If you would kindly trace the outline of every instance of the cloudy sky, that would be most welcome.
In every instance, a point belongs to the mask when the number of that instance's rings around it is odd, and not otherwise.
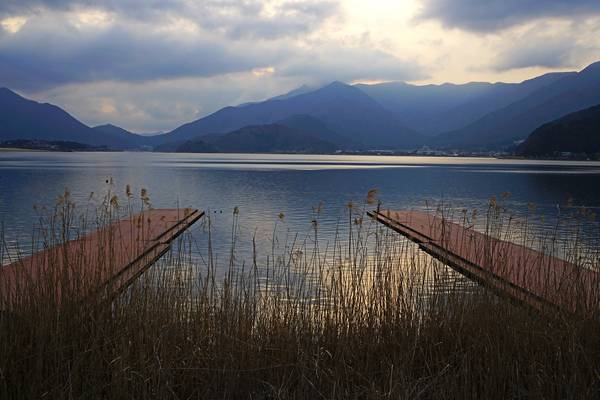
[[[228,105],[262,99],[285,92],[303,84],[315,85],[334,80],[349,82],[370,82],[400,80],[421,83],[484,81],[520,81],[548,71],[579,69],[600,58],[600,0],[199,0],[1,0],[0,5],[0,84],[31,98],[59,105],[89,125],[111,122],[136,132],[166,131]]]

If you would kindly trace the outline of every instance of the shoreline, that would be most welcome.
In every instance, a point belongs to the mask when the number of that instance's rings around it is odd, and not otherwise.
[[[13,148],[4,147],[0,147],[0,153],[5,152],[49,152],[48,150],[36,149]]]
[[[62,153],[129,153],[175,154],[198,155],[231,155],[235,154],[244,155],[276,155],[317,156],[367,156],[390,157],[399,157],[453,159],[467,158],[478,159],[484,158],[488,159],[520,161],[587,162],[600,162],[600,159],[595,159],[575,157],[574,158],[554,157],[529,157],[505,155],[463,154],[450,154],[446,155],[438,154],[422,154],[400,153],[372,152],[347,152],[325,153],[274,152],[233,153],[227,152],[163,152],[159,151],[127,150],[108,149],[70,150],[14,147],[0,147],[0,153],[29,152]]]

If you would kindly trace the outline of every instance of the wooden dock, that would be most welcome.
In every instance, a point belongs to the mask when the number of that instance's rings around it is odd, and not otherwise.
[[[517,244],[497,239],[429,213],[418,211],[396,211],[386,210],[368,213],[372,218],[400,233],[419,245],[422,250],[443,262],[458,272],[504,296],[544,312],[562,311],[583,316],[597,316],[600,309],[600,273]]]
[[[24,299],[21,293],[37,293],[52,302],[61,303],[66,296],[77,301],[84,299],[88,296],[99,295],[112,298],[128,286],[169,250],[173,240],[203,216],[204,212],[188,209],[151,209],[118,221],[111,223],[88,234],[60,245],[48,248],[6,266],[0,266],[0,308],[12,308],[18,303],[23,303]]]

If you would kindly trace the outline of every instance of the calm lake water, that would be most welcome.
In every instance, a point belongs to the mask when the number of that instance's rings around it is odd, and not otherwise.
[[[67,187],[79,207],[85,207],[93,191],[96,199],[110,188],[107,181],[113,180],[112,189],[124,200],[127,183],[137,195],[141,188],[147,188],[153,207],[192,207],[206,210],[211,216],[214,249],[225,258],[230,245],[234,208],[239,210],[239,247],[249,249],[252,236],[269,241],[276,223],[279,231],[307,235],[311,230],[311,222],[315,217],[313,209],[321,203],[322,211],[318,217],[320,238],[331,239],[339,223],[347,223],[347,203],[363,204],[368,191],[376,187],[385,208],[417,208],[434,207],[441,202],[450,207],[482,210],[486,208],[491,196],[500,196],[503,191],[512,193],[505,203],[512,212],[526,212],[528,203],[536,203],[538,213],[553,216],[566,208],[568,200],[576,207],[600,209],[600,162],[570,162],[503,160],[480,158],[448,158],[365,156],[251,155],[130,153],[78,153],[0,152],[0,217],[7,243],[26,243],[39,216],[41,206],[51,207]],[[201,249],[206,240],[206,234],[198,224],[193,231]],[[285,215],[283,222],[277,217],[281,212]]]

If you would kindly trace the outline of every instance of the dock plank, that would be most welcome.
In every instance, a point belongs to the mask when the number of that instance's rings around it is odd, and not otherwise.
[[[188,209],[150,209],[104,226],[84,236],[53,247],[47,248],[37,253],[0,268],[0,306],[12,307],[18,302],[24,302],[21,293],[39,293],[50,301],[60,303],[64,296],[79,299],[98,293],[111,297],[117,294],[129,285],[169,249],[172,241],[203,216],[204,212]]]
[[[586,315],[597,314],[600,309],[598,288],[600,288],[600,273],[518,244],[498,239],[427,212],[383,210],[369,213],[372,217],[418,244],[422,250],[440,260],[467,277],[491,288],[496,292],[545,312],[559,309],[573,314]]]

